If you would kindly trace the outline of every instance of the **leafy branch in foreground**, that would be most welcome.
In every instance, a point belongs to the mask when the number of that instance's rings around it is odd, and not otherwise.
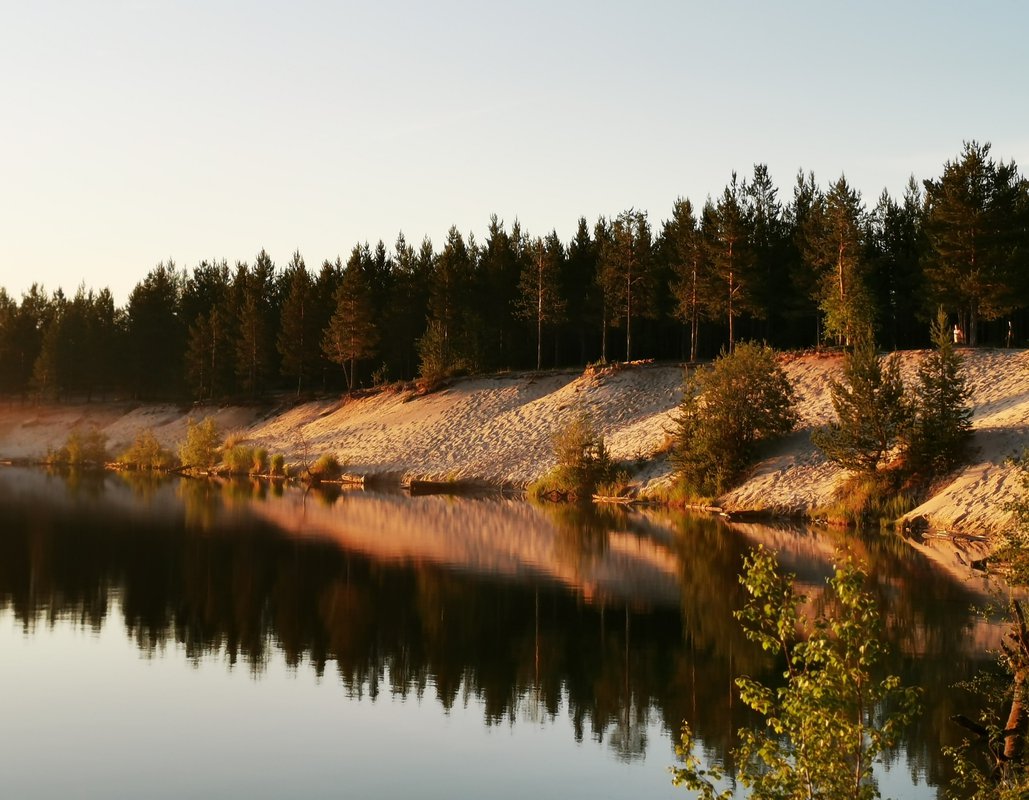
[[[866,800],[880,796],[872,772],[874,764],[898,741],[899,734],[916,713],[918,690],[901,687],[898,676],[877,677],[884,650],[880,637],[878,613],[872,595],[863,589],[864,573],[849,557],[828,581],[833,613],[808,620],[799,611],[806,599],[794,592],[794,575],[778,572],[775,556],[760,548],[747,558],[740,580],[750,596],[744,608],[736,613],[748,638],[785,661],[785,685],[773,688],[745,675],[736,679],[742,701],[765,719],[763,728],[739,731],[741,743],[733,752],[740,765],[738,778],[754,797],[793,800],[824,798]],[[696,741],[686,725],[677,751],[683,765],[672,768],[673,783],[697,792],[705,800],[727,800],[733,796],[732,789],[718,789],[726,775],[719,765],[704,766],[695,752]]]

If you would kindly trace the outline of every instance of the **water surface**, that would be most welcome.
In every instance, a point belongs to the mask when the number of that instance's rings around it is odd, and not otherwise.
[[[687,797],[667,777],[680,722],[688,719],[708,755],[725,759],[739,727],[753,722],[734,694],[733,677],[744,672],[773,681],[781,668],[746,642],[731,615],[743,600],[737,577],[744,552],[759,543],[776,549],[816,608],[839,541],[830,535],[783,528],[727,525],[681,515],[615,511],[585,515],[566,507],[541,509],[516,500],[422,497],[356,492],[315,493],[248,482],[156,481],[136,476],[58,476],[14,468],[0,470],[0,693],[5,721],[0,739],[1,797],[558,797]],[[896,539],[874,537],[849,543],[873,573],[892,653],[890,668],[926,691],[926,711],[880,778],[885,795],[934,798],[948,771],[939,747],[954,736],[946,720],[964,700],[949,687],[976,669],[999,630],[970,614],[977,588],[954,580]]]

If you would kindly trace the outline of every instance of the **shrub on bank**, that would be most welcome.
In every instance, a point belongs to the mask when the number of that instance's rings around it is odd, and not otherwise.
[[[271,457],[269,470],[271,475],[274,477],[281,477],[285,476],[285,467],[284,456],[281,454],[276,454]]]
[[[187,433],[185,442],[180,445],[179,456],[182,463],[186,468],[209,471],[218,463],[221,438],[216,424],[213,418],[208,417],[198,423],[190,418],[187,423]]]
[[[238,444],[225,450],[223,460],[230,474],[237,475],[244,475],[251,474],[254,463],[254,448],[247,446]]]
[[[162,447],[151,429],[147,428],[140,431],[129,448],[119,459],[119,463],[130,468],[147,471],[154,470],[167,470],[176,467],[176,458],[172,452]]]
[[[674,433],[672,459],[689,495],[703,497],[719,494],[732,486],[751,462],[760,443],[789,433],[797,422],[793,407],[793,390],[785,371],[778,363],[775,352],[768,346],[741,342],[732,353],[723,353],[710,367],[697,370],[688,375]]]
[[[334,480],[339,478],[342,473],[342,467],[334,454],[330,453],[324,453],[310,468],[309,473],[313,481]]]
[[[529,495],[537,498],[555,492],[574,499],[591,497],[596,491],[599,484],[612,481],[615,475],[612,463],[605,445],[603,435],[597,431],[586,413],[578,413],[562,428],[555,433],[552,439],[557,464],[552,470],[529,487]]]

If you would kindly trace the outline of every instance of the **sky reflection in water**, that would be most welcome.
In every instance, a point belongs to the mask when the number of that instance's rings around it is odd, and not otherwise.
[[[576,515],[567,508],[540,510],[520,502],[350,494],[327,498],[251,485],[50,478],[38,472],[0,469],[0,680],[5,718],[0,793],[12,797],[243,797],[320,796],[389,797],[677,797],[668,780],[673,732],[686,717],[713,754],[725,755],[736,728],[750,721],[730,692],[732,674],[776,675],[776,665],[748,647],[730,616],[740,599],[736,574],[744,551],[759,539],[782,549],[784,559],[815,595],[831,560],[832,545],[810,535],[756,528],[733,532],[712,521],[662,515]],[[931,716],[910,733],[904,753],[883,781],[884,794],[931,797],[947,769],[938,754],[945,717],[956,710],[950,685],[980,662],[978,646],[996,633],[966,614],[974,596],[901,546],[875,539],[858,546],[876,576],[894,653],[891,669],[925,688]]]

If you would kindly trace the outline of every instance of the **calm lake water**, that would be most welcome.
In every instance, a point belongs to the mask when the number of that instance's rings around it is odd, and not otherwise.
[[[759,542],[775,549],[816,605],[839,540],[831,534],[720,522],[664,513],[579,513],[566,507],[540,509],[519,501],[271,489],[263,484],[141,479],[130,476],[50,476],[40,471],[1,468],[0,490],[0,797],[9,798],[324,798],[687,798],[668,779],[681,720],[688,720],[709,756],[724,759],[740,726],[752,722],[733,692],[733,677],[742,672],[772,680],[782,669],[746,642],[731,614],[743,601],[737,577],[744,554]],[[985,649],[998,641],[1000,628],[980,622],[969,608],[982,600],[977,586],[954,580],[894,537],[852,540],[852,547],[869,565],[887,624],[892,670],[925,689],[924,713],[879,779],[884,796],[934,798],[949,772],[939,748],[957,736],[946,719],[968,701],[950,687],[986,662]]]

